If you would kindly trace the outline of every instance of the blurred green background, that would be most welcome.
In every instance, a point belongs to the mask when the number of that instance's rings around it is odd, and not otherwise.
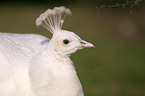
[[[140,2],[139,5],[133,5],[133,9],[128,5],[124,8],[117,8],[119,7],[109,9],[108,7],[104,8],[99,11],[96,8],[96,6],[109,5],[114,4],[120,2],[115,0],[108,0],[110,1],[104,0],[0,0],[0,32],[27,33],[32,33],[41,34],[51,38],[52,34],[43,28],[41,27],[39,28],[35,26],[35,21],[38,16],[46,10],[46,9],[64,5],[72,10],[72,16],[67,16],[67,17],[63,26],[63,29],[69,30],[74,32],[80,36],[83,39],[93,43],[96,48],[86,49],[79,51],[71,56],[72,61],[73,60],[84,90],[85,96],[145,96],[145,12],[144,1]],[[128,0],[124,0],[125,3]]]

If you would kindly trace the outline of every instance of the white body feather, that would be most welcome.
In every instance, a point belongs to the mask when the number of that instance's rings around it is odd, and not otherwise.
[[[48,39],[45,37],[40,35],[30,34],[18,34],[4,33],[0,33],[0,96],[34,96],[30,86],[30,78],[28,74],[29,70],[30,61],[39,51],[44,49],[46,45],[42,45],[41,42]]]
[[[0,33],[0,84],[0,96],[83,96],[82,86],[81,85],[73,65],[70,59],[68,58],[60,58],[51,53],[54,52],[48,48],[50,43],[42,44],[41,43],[49,39],[45,37],[40,35],[30,34],[18,34],[4,33]]]

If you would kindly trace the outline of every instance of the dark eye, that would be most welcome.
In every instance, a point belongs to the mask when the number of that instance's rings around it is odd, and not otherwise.
[[[64,44],[68,44],[69,42],[70,41],[66,39],[64,40],[63,41]]]

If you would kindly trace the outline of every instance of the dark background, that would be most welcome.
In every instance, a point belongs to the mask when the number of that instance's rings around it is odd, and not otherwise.
[[[128,3],[125,8],[121,7],[115,7],[109,8],[110,5],[116,5],[117,3],[120,5],[125,4],[128,0],[0,0],[0,32],[27,33],[34,33],[43,35],[47,36],[51,39],[52,34],[43,28],[41,27],[39,28],[35,26],[35,21],[38,16],[42,13],[49,8],[52,8],[58,6],[66,6],[72,10],[72,16],[67,16],[64,23],[63,28],[64,29],[72,31],[79,35],[81,38],[91,42],[95,45],[96,48],[86,49],[77,52],[77,53],[73,54],[71,58],[73,61],[84,89],[85,96],[145,96],[145,12],[144,1],[141,1],[136,4],[134,3]]]

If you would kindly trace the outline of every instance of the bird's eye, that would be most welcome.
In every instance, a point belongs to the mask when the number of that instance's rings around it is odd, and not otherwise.
[[[64,44],[68,44],[69,42],[70,41],[66,39],[64,40],[63,41]]]

